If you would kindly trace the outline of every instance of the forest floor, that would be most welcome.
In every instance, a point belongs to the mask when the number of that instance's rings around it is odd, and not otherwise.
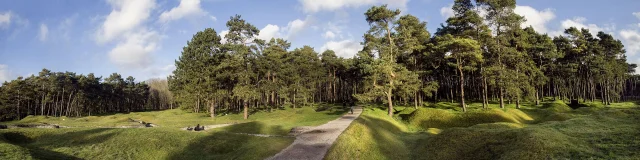
[[[274,155],[290,145],[296,139],[288,135],[291,129],[298,126],[315,126],[323,124],[341,117],[346,111],[343,107],[330,105],[316,105],[295,109],[289,108],[276,110],[272,112],[258,111],[252,113],[248,120],[243,120],[241,114],[221,114],[213,120],[204,113],[189,113],[179,110],[172,110],[84,117],[75,118],[67,117],[54,117],[32,116],[16,121],[1,123],[5,125],[32,124],[54,124],[66,127],[57,129],[29,128],[0,129],[0,159],[148,159],[264,159]],[[184,127],[193,127],[198,124],[207,126],[213,125],[222,127],[197,132],[183,130]],[[157,125],[157,127],[143,128],[121,128],[117,126],[131,126],[140,125],[139,120]]]
[[[354,108],[353,114],[347,114],[338,119],[334,120],[322,125],[313,128],[308,131],[296,136],[295,141],[291,145],[272,157],[268,158],[270,160],[298,160],[302,159],[307,160],[322,160],[329,149],[338,137],[356,118],[358,118],[362,111],[361,107]]]
[[[377,105],[367,106],[363,112],[339,138],[327,154],[325,159],[343,159],[348,156],[352,159],[640,159],[640,108],[633,102],[616,103],[606,107],[599,102],[589,102],[581,104],[578,109],[573,109],[561,101],[546,101],[540,105],[526,104],[516,110],[513,104],[507,105],[505,109],[500,109],[496,104],[491,104],[488,109],[481,109],[481,103],[469,104],[469,112],[461,113],[457,103],[442,102],[415,109],[411,107],[396,107],[395,117],[389,117],[384,106]]]

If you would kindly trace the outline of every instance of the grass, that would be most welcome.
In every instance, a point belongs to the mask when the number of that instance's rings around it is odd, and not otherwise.
[[[277,153],[292,143],[295,138],[289,137],[260,137],[238,134],[234,133],[246,133],[280,135],[286,135],[291,128],[298,126],[316,126],[338,118],[346,111],[339,107],[331,105],[313,105],[315,106],[293,109],[289,108],[277,110],[270,113],[258,111],[250,115],[248,120],[243,120],[241,115],[233,114],[217,117],[213,119],[202,113],[188,113],[181,110],[172,110],[148,112],[139,112],[101,116],[92,116],[79,118],[31,116],[19,121],[8,122],[5,124],[36,124],[47,123],[73,127],[75,128],[47,129],[25,128],[0,130],[0,159],[264,159]],[[186,126],[218,124],[240,122],[236,125],[200,132],[189,132],[178,129]],[[139,125],[129,119],[141,120],[159,125],[159,127],[122,129],[118,128],[96,128],[97,126],[108,127],[131,125]]]
[[[283,134],[285,129],[287,133],[292,127],[299,126],[313,126],[322,124],[339,117],[346,112],[342,107],[324,104],[320,105],[317,104],[310,107],[297,108],[297,109],[288,108],[276,110],[269,112],[258,110],[251,114],[247,120],[243,119],[242,114],[237,114],[219,115],[215,118],[211,118],[207,113],[192,113],[177,109],[160,111],[142,112],[133,112],[126,114],[118,114],[102,116],[92,116],[75,118],[61,117],[29,116],[18,121],[5,122],[4,124],[42,124],[40,123],[55,124],[70,127],[108,127],[131,126],[141,125],[139,123],[131,120],[141,120],[148,123],[159,125],[159,127],[180,128],[191,126],[192,127],[198,124],[203,125],[209,125],[231,123],[244,123],[251,122],[258,125],[248,126],[245,128],[263,127],[267,128],[254,131],[248,129],[240,130],[249,133],[274,134]],[[324,109],[321,111],[315,112],[318,109]]]
[[[129,159],[262,159],[272,155],[287,147],[292,142],[294,138],[280,138],[274,137],[268,138],[217,132],[189,132],[166,128],[131,129],[81,128],[70,128],[66,129],[16,129],[0,131],[0,159]],[[251,155],[245,152],[251,150]],[[270,144],[266,148],[264,144]]]
[[[325,157],[325,159],[393,159],[411,157],[410,149],[407,144],[408,138],[404,133],[410,130],[405,124],[388,117],[386,112],[378,108],[365,108],[362,115],[357,119],[341,134]]]
[[[640,118],[640,109],[632,102],[616,103],[609,106],[597,105],[599,102],[588,103],[577,109],[572,109],[562,101],[547,101],[538,106],[528,103],[523,104],[521,109],[517,109],[512,105],[507,105],[506,109],[501,109],[495,104],[489,105],[490,109],[482,109],[481,104],[473,103],[469,105],[469,112],[463,113],[458,110],[455,103],[442,102],[430,105],[428,108],[410,109],[399,107],[397,112],[402,114],[392,118],[386,117],[386,112],[382,107],[372,106],[366,109],[363,113],[338,139],[327,155],[326,159],[640,159],[640,153]]]
[[[274,113],[259,114],[253,117],[257,120],[247,123],[243,123],[217,129],[215,130],[222,131],[240,133],[264,134],[277,135],[287,135],[293,127],[302,126],[315,126],[323,124],[336,119],[343,115],[347,111],[342,109],[337,109],[341,107],[334,107],[330,109],[318,112],[316,112],[314,108],[306,107],[307,108],[289,109],[286,111],[278,111]]]

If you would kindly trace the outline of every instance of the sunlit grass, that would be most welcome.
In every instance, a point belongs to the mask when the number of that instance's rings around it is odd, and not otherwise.
[[[79,158],[86,159],[212,159],[263,159],[273,155],[289,145],[294,139],[273,137],[268,138],[217,132],[189,132],[166,128],[123,129],[87,128],[70,128],[68,129],[22,129],[0,130],[0,159],[28,159],[32,158],[41,159],[75,159]],[[251,151],[251,154],[246,154],[246,151]],[[266,148],[264,144],[270,144]]]
[[[387,118],[385,108],[375,105],[367,110],[342,134],[329,152],[327,159],[637,159],[640,155],[640,122],[640,110],[634,102],[616,103],[606,106],[598,102],[586,102],[579,108],[573,109],[562,100],[553,101],[549,99],[538,106],[530,102],[523,103],[521,109],[516,109],[513,103],[500,110],[498,104],[491,104],[488,109],[482,109],[482,103],[469,103],[469,112],[463,113],[457,103],[443,102],[428,105],[417,110],[411,109],[411,113],[403,107],[399,107],[396,118]]]
[[[298,126],[316,126],[338,118],[346,112],[341,106],[327,105],[323,104],[294,109],[290,108],[277,109],[272,112],[258,111],[250,115],[248,120],[243,120],[241,114],[222,115],[215,118],[208,117],[205,113],[191,113],[176,109],[172,110],[148,112],[139,112],[101,116],[78,117],[80,118],[31,116],[20,121],[8,122],[8,124],[40,124],[45,123],[73,127],[75,128],[47,129],[25,128],[0,130],[0,159],[137,159],[262,159],[272,156],[292,143],[295,138],[289,137],[259,137],[235,133],[246,133],[280,135],[286,135],[291,128]],[[185,131],[178,129],[187,126],[218,124],[222,123],[240,123],[230,126],[202,132]],[[132,125],[141,125],[129,119],[140,120],[159,125],[159,127],[122,129],[116,128],[99,128]]]

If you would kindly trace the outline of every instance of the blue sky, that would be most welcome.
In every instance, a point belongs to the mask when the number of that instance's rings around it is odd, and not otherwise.
[[[225,24],[229,17],[238,14],[261,30],[260,38],[269,39],[273,37],[285,38],[292,42],[292,48],[308,45],[313,47],[319,52],[329,49],[335,50],[342,57],[352,57],[360,48],[361,35],[367,30],[368,26],[364,19],[363,13],[372,5],[388,4],[393,8],[399,8],[405,13],[414,15],[428,23],[428,30],[433,33],[450,14],[450,6],[454,0],[279,0],[275,1],[257,0],[98,0],[94,1],[60,0],[37,1],[33,0],[20,1],[0,1],[0,81],[10,80],[20,76],[36,75],[43,67],[55,71],[70,71],[82,74],[94,73],[105,77],[114,72],[120,73],[124,76],[134,76],[139,81],[157,77],[166,77],[174,68],[174,60],[178,58],[182,49],[193,34],[205,28],[213,28],[220,34],[224,34],[226,30]],[[594,32],[601,31],[610,33],[625,43],[629,62],[640,63],[640,0],[615,0],[611,1],[593,0],[574,1],[544,0],[519,0],[516,12],[528,19],[526,26],[533,25],[536,30],[556,36],[562,33],[563,29],[571,26],[587,28]]]

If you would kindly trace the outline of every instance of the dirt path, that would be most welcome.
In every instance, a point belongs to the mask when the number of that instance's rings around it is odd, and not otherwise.
[[[354,120],[361,114],[362,108],[358,107],[354,110],[354,114],[347,114],[337,119],[316,127],[312,130],[301,134],[297,136],[295,141],[289,146],[283,150],[279,153],[267,159],[270,160],[297,160],[301,159],[310,160],[322,160],[329,149],[337,138],[350,124]]]

